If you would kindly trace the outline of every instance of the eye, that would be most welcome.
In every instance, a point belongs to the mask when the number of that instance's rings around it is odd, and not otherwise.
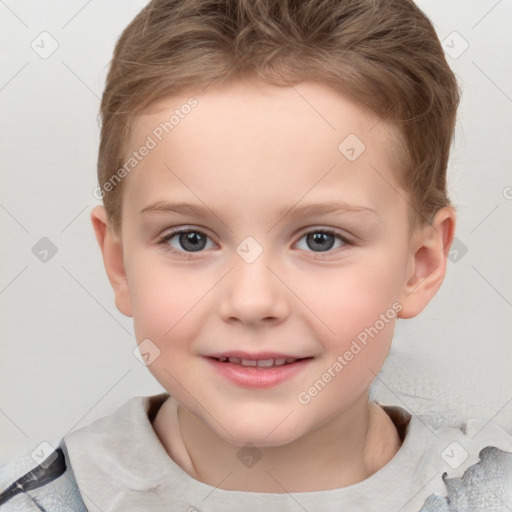
[[[180,228],[171,231],[163,236],[158,243],[163,245],[170,251],[181,256],[187,256],[195,252],[200,252],[205,249],[209,238],[205,233],[197,229],[191,228]],[[314,252],[320,253],[331,252],[337,238],[341,243],[337,248],[352,244],[346,238],[332,230],[328,229],[315,229],[304,233],[298,243],[299,244],[302,239],[306,239],[306,250],[310,249]],[[176,239],[174,243],[172,239]]]
[[[311,249],[314,252],[318,252],[322,253],[331,251],[335,243],[336,238],[342,243],[337,248],[341,247],[345,245],[350,245],[350,242],[346,238],[332,230],[328,229],[315,229],[304,234],[301,239],[305,239],[307,248]]]
[[[208,237],[205,233],[196,229],[188,228],[189,229],[181,228],[167,233],[163,238],[159,240],[159,244],[165,244],[166,246],[171,252],[182,255],[193,252],[200,252],[205,248]],[[174,245],[170,242],[176,237],[176,242]],[[185,250],[184,251],[179,248],[175,246],[178,245]]]

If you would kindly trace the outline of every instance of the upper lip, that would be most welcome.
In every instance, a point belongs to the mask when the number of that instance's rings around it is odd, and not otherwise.
[[[214,353],[212,354],[207,354],[206,357],[215,358],[238,358],[248,360],[259,360],[282,359],[301,359],[312,356],[304,356],[291,354],[287,354],[274,352],[264,352],[252,353],[241,351],[227,351],[225,352]]]

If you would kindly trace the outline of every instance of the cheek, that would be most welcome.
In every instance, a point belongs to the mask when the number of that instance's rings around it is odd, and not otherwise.
[[[157,355],[147,367],[156,380],[181,403],[188,403],[191,395],[201,397],[201,385],[189,376],[195,362],[191,349],[194,341],[200,334],[202,323],[198,317],[203,302],[201,300],[211,287],[204,283],[196,285],[192,276],[185,271],[171,271],[160,264],[160,267],[148,264],[133,276],[131,289],[134,331],[138,344],[147,339],[151,340],[150,349]],[[186,391],[182,385],[186,384]]]
[[[368,329],[375,333],[372,327],[377,326],[379,340],[391,337],[398,307],[397,300],[399,288],[394,270],[386,261],[378,262],[373,261],[366,264],[352,265],[331,271],[323,276],[318,275],[316,280],[308,278],[298,290],[299,297],[304,297],[304,303],[315,313],[318,320],[316,331],[318,336],[329,347],[342,350],[348,344],[359,336],[363,343]],[[321,282],[322,286],[317,285]]]
[[[175,344],[179,340],[186,340],[192,335],[191,326],[195,325],[194,314],[199,311],[201,300],[209,290],[206,282],[200,280],[196,283],[192,275],[185,270],[171,270],[160,264],[148,262],[143,266],[139,266],[129,277],[134,327],[137,340],[150,338],[164,351],[171,341]]]
[[[337,334],[335,341],[323,344],[326,352],[318,369],[297,395],[297,401],[303,406],[307,405],[305,412],[312,418],[334,415],[340,410],[347,407],[367,390],[379,372],[388,354],[393,335],[397,310],[391,307],[384,311],[383,316],[370,314],[366,310],[363,315],[354,309],[346,310],[346,314],[339,314],[337,323],[332,322]]]

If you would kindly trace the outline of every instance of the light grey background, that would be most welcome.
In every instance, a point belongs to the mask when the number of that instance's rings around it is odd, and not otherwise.
[[[0,154],[1,176],[0,199],[1,244],[0,275],[0,433],[0,461],[20,451],[35,449],[43,440],[55,446],[64,434],[112,411],[131,396],[159,393],[162,389],[132,352],[136,346],[131,320],[117,311],[88,214],[99,201],[91,195],[96,183],[96,160],[99,130],[97,116],[105,76],[116,38],[147,0],[87,1],[0,0]],[[458,212],[456,252],[451,253],[447,276],[439,293],[419,317],[398,322],[392,353],[373,389],[381,403],[401,405],[413,413],[429,415],[434,423],[471,416],[487,418],[512,431],[512,239],[510,231],[512,212],[512,71],[511,0],[423,0],[418,3],[434,23],[463,89],[456,139],[449,166],[449,192]],[[46,236],[57,248],[56,254],[48,253],[43,263],[40,242]]]

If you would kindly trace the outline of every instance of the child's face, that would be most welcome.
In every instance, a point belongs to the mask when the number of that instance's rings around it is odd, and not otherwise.
[[[148,368],[169,393],[220,436],[234,444],[278,445],[288,443],[332,420],[356,404],[367,400],[367,390],[388,354],[396,319],[411,273],[413,257],[408,231],[406,193],[398,186],[391,158],[393,148],[392,129],[323,85],[310,82],[287,89],[241,82],[195,95],[198,104],[158,141],[156,128],[187,102],[188,94],[163,101],[135,121],[130,153],[145,145],[150,135],[156,144],[124,181],[122,217],[123,261],[127,279],[127,290],[117,292],[117,303],[122,312],[133,317],[137,343],[149,338],[145,346],[151,358],[160,353]],[[298,363],[258,369],[220,361],[211,357],[244,357],[269,363],[284,358],[306,358]],[[294,215],[293,208],[342,202],[358,209]],[[161,241],[174,227],[194,231],[189,241],[184,235]],[[201,213],[174,212],[166,208],[179,203],[195,206]]]

